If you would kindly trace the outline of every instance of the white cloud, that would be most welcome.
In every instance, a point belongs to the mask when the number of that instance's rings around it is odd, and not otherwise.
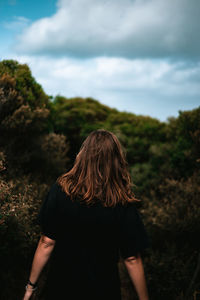
[[[73,97],[91,97],[111,107],[139,114],[152,116],[164,121],[170,116],[178,116],[178,110],[190,110],[200,106],[200,88],[199,84],[200,76],[200,63],[194,63],[174,62],[163,60],[137,59],[133,60],[121,58],[114,58],[102,57],[82,60],[78,59],[47,57],[49,56],[21,56],[12,54],[8,56],[3,55],[3,59],[11,58],[23,63],[28,63],[33,75],[42,86],[47,94],[54,96],[59,94],[68,98]]]
[[[52,17],[40,19],[28,27],[24,31],[19,37],[17,47],[18,53],[32,53],[61,55],[65,55],[77,57],[87,57],[108,56],[132,58],[171,57],[199,57],[200,49],[200,41],[199,37],[200,27],[199,17],[200,11],[200,1],[196,0],[108,0],[101,1],[87,0],[60,0],[58,3],[58,10]]]
[[[129,98],[139,97],[150,100],[154,98],[161,99],[185,99],[200,98],[199,76],[200,72],[200,63],[188,65],[183,63],[170,63],[169,61],[157,60],[132,60],[121,58],[112,58],[102,57],[80,61],[66,58],[57,58],[26,56],[18,56],[14,58],[20,62],[28,64],[37,80],[43,87],[47,93],[52,95],[61,94],[67,97],[73,97],[77,96],[88,97],[93,97],[100,100],[105,103],[112,106],[112,100],[110,103],[108,99],[123,99],[128,95]]]
[[[4,29],[5,28],[9,30],[16,31],[17,31],[21,30],[28,26],[30,22],[30,20],[22,16],[15,16],[11,19],[13,20],[9,22],[7,21],[8,22],[3,22]]]

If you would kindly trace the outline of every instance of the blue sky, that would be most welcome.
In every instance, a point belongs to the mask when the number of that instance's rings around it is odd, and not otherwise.
[[[10,21],[12,21],[13,16],[23,16],[33,21],[43,17],[46,16],[50,16],[55,12],[56,8],[56,3],[58,3],[54,0],[37,0],[33,1],[27,0],[1,0],[0,5],[0,16],[1,20]]]
[[[94,98],[105,104],[123,111],[128,111],[142,115],[149,115],[165,122],[169,116],[177,116],[179,110],[189,110],[200,106],[200,41],[199,37],[200,27],[199,17],[200,13],[200,1],[196,0],[67,0],[42,0],[38,1],[20,0],[0,0],[0,59],[15,59],[30,66],[33,75],[43,87],[46,93],[54,96],[60,94],[69,97],[81,96]]]

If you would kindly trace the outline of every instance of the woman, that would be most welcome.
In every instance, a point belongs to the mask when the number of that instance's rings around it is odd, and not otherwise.
[[[131,182],[122,148],[116,136],[108,131],[101,129],[92,132],[83,143],[75,161],[73,168],[68,172],[59,177],[52,186],[41,208],[39,215],[39,223],[42,229],[42,234],[34,257],[31,271],[23,300],[28,300],[34,291],[41,271],[51,256],[51,262],[45,289],[44,296],[47,300],[58,299],[117,300],[121,299],[119,274],[118,269],[118,261],[122,257],[140,300],[148,300],[148,296],[142,260],[141,253],[148,245],[148,238],[139,214],[134,204],[137,200],[131,190]]]

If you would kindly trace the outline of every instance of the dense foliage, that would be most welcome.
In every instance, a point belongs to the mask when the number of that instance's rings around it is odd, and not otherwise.
[[[98,128],[102,128],[110,130],[116,134],[124,147],[132,178],[135,185],[134,193],[142,200],[139,207],[151,240],[151,247],[146,253],[144,260],[147,280],[150,293],[150,299],[192,299],[200,290],[200,238],[200,208],[199,204],[200,194],[200,107],[190,111],[180,111],[178,118],[169,118],[167,122],[161,122],[154,118],[119,111],[106,106],[91,98],[74,98],[70,99],[60,96],[51,99],[33,77],[27,65],[22,65],[15,61],[9,60],[0,62],[0,214],[0,280],[1,284],[0,299],[5,300],[12,300],[20,297],[24,290],[24,285],[27,279],[34,251],[39,237],[40,231],[36,223],[36,217],[42,201],[49,187],[61,173],[70,168],[82,142],[91,131]],[[123,300],[136,299],[135,293],[123,264],[119,262]],[[45,271],[39,284],[45,276]]]

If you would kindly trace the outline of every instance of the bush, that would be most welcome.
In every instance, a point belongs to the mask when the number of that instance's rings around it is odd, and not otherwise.
[[[29,275],[32,257],[39,237],[40,231],[39,227],[35,221],[43,198],[48,189],[46,184],[37,185],[28,183],[28,178],[24,177],[17,180],[6,182],[2,179],[0,182],[0,235],[0,263],[1,267],[0,280],[1,284],[0,295],[0,299],[13,300],[14,295],[19,295],[23,292],[22,289]]]
[[[193,283],[192,281],[198,262],[200,243],[199,235],[200,231],[200,208],[199,204],[200,194],[200,176],[195,172],[190,178],[181,180],[167,179],[159,186],[157,192],[151,190],[151,199],[144,198],[144,204],[141,211],[144,215],[145,224],[151,238],[152,244],[152,248],[148,256],[145,257],[145,264],[147,271],[147,275],[150,294],[152,299],[170,299],[187,299],[186,295],[191,298],[195,290],[200,290],[200,284],[196,277]],[[191,288],[189,283],[192,283]]]

